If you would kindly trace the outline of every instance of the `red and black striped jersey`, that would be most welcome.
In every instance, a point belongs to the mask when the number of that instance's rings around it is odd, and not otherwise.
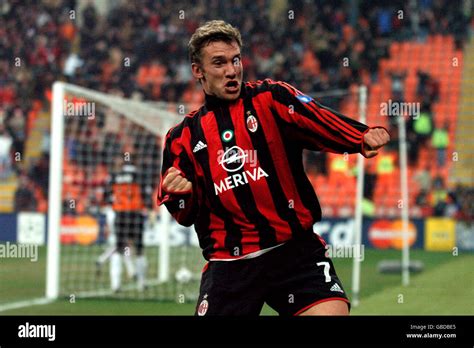
[[[321,210],[316,194],[304,171],[302,154],[304,149],[342,153],[358,153],[362,151],[364,133],[368,130],[367,126],[323,106],[287,83],[267,80],[243,83],[241,93],[237,100],[229,102],[207,95],[205,104],[198,110],[187,115],[183,121],[169,131],[166,137],[161,175],[163,179],[170,167],[176,167],[192,184],[191,192],[170,195],[160,186],[157,203],[163,203],[179,223],[188,226],[194,224],[205,259],[226,259],[239,258],[248,254],[280,244],[299,235],[312,232],[313,223],[321,220]]]

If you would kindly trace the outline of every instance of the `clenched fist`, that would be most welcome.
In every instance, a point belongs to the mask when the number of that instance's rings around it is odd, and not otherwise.
[[[183,177],[178,169],[171,167],[168,171],[164,179],[163,178],[163,183],[162,187],[166,192],[171,193],[181,193],[189,191],[192,189],[192,183],[184,177]]]
[[[364,150],[363,155],[367,158],[372,158],[378,154],[377,150],[385,145],[389,142],[390,138],[389,134],[385,129],[381,128],[375,128],[369,130],[364,136]]]

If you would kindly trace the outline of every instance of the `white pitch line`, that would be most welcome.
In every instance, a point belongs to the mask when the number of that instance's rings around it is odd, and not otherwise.
[[[99,289],[87,291],[81,291],[76,294],[75,294],[77,298],[87,298],[113,295],[115,293],[109,288],[101,288],[103,289]],[[161,281],[155,280],[147,280],[149,281],[145,281],[145,285],[150,286],[154,286],[166,283]],[[122,287],[122,291],[130,291],[135,289],[136,288],[136,284],[128,284]]]
[[[0,305],[0,312],[2,312],[22,308],[37,305],[42,305],[49,304],[56,301],[54,299],[50,299],[43,297],[45,298],[40,298],[16,302]],[[79,292],[76,296],[80,298],[96,297],[112,295],[113,291],[110,289],[98,289],[96,290]],[[167,282],[155,280],[150,280],[146,281],[146,286],[155,286],[160,285]],[[128,284],[123,287],[122,291],[126,291],[133,290],[136,285],[132,284]],[[195,278],[200,279],[200,276]]]
[[[46,298],[36,298],[38,299],[34,299],[16,302],[0,305],[0,312],[16,309],[27,307],[35,305],[43,305],[48,304],[54,302],[54,300]]]

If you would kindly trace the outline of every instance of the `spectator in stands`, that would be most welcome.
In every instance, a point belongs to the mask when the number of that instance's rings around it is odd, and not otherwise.
[[[24,156],[24,145],[26,138],[26,123],[25,116],[23,112],[20,108],[15,108],[11,116],[7,119],[6,124],[13,141],[12,148],[16,159],[18,155],[21,160]],[[18,164],[19,160],[14,163]]]
[[[62,202],[62,213],[63,215],[76,216],[78,212],[77,211],[76,206],[77,204],[76,199],[74,199],[70,192],[65,192],[64,194],[64,198]]]
[[[410,118],[407,119],[406,126],[407,147],[408,155],[408,161],[409,165],[414,165],[416,164],[418,159],[419,149],[418,136],[414,129],[414,119],[410,117]],[[398,143],[398,138],[397,140],[397,145]],[[399,150],[397,149],[399,148],[395,149],[393,150]]]
[[[88,131],[80,133],[78,139],[76,143],[77,157],[77,164],[85,169],[89,167],[98,164],[93,162],[98,157],[95,155],[97,152],[96,145],[97,139],[91,136],[91,132],[89,129]]]
[[[436,128],[432,134],[431,143],[433,147],[437,150],[437,161],[438,167],[444,167],[446,160],[446,151],[449,144],[449,123],[445,122],[444,126],[441,128]]]
[[[417,74],[418,78],[417,91],[417,96],[422,104],[427,110],[431,110],[433,103],[439,101],[439,82],[435,79],[429,74],[422,71],[418,71]]]
[[[447,202],[447,204],[445,210],[445,215],[446,217],[455,218],[458,213],[460,208],[454,191],[448,193]]]
[[[417,163],[419,152],[420,147],[424,147],[426,145],[426,141],[430,138],[433,132],[433,124],[432,115],[430,111],[426,105],[422,105],[420,113],[417,118],[409,117],[407,124],[407,138],[409,147],[408,154],[409,164],[413,165]]]
[[[460,208],[458,212],[456,217],[457,219],[469,222],[474,222],[474,189],[466,187],[458,186],[455,191],[455,195]]]
[[[44,154],[36,161],[35,161],[31,168],[29,175],[32,179],[36,186],[40,188],[43,194],[43,196],[47,198],[48,194],[49,180],[49,154]]]
[[[102,155],[100,156],[104,164],[108,166],[109,170],[111,170],[113,166],[113,159],[123,154],[122,145],[119,138],[117,134],[112,132],[107,132],[104,137],[104,140],[102,146]]]
[[[432,114],[430,110],[422,105],[421,111],[419,115],[413,122],[413,129],[417,137],[417,141],[420,146],[424,146],[426,141],[431,137],[433,130],[433,123]]]
[[[403,102],[404,100],[405,88],[404,83],[405,85],[405,80],[407,75],[407,71],[390,71],[389,75],[391,79],[391,84],[392,96],[393,102]]]
[[[21,174],[20,176],[19,185],[15,193],[14,198],[14,205],[15,211],[36,211],[37,207],[37,202],[34,191],[33,186],[30,181],[26,174]]]
[[[390,71],[389,75],[391,79],[391,93],[392,93],[391,97],[393,103],[403,103],[405,98],[405,80],[407,75],[407,71]],[[398,117],[402,116],[404,115],[392,115],[389,117],[390,131],[390,136],[394,132],[398,132]]]
[[[386,7],[382,7],[376,12],[377,14],[377,19],[378,23],[377,30],[380,35],[385,36],[389,36],[392,30],[392,25],[393,21],[392,17],[394,12],[393,9]]]
[[[432,193],[431,191],[430,203],[433,209],[433,216],[445,216],[445,212],[448,202],[448,192],[445,186],[443,178],[438,175],[434,180]]]
[[[417,87],[417,96],[421,99],[426,90],[427,86],[427,83],[430,78],[430,75],[424,71],[418,70],[417,73],[418,80]]]
[[[314,1],[286,0],[286,8],[278,9],[267,1],[237,0],[200,1],[190,6],[181,0],[169,1],[109,2],[112,8],[104,14],[96,10],[95,2],[87,1],[81,16],[74,20],[69,19],[69,10],[76,9],[77,1],[63,0],[26,2],[7,0],[0,7],[0,39],[0,68],[0,103],[8,115],[18,106],[24,123],[35,102],[40,100],[45,111],[50,107],[45,98],[54,80],[65,79],[82,86],[108,92],[118,88],[126,98],[139,93],[146,99],[161,98],[190,105],[200,91],[196,89],[186,62],[175,61],[175,57],[182,57],[186,51],[186,39],[202,21],[219,17],[241,27],[249,39],[249,45],[243,52],[243,63],[246,68],[247,80],[255,80],[269,74],[280,80],[290,81],[297,85],[306,86],[304,92],[309,93],[347,87],[354,83],[376,81],[378,62],[388,55],[388,48],[394,39],[424,39],[428,34],[453,34],[458,48],[466,42],[470,19],[460,0],[447,0],[412,2],[399,2],[395,5],[382,2],[359,2],[357,18],[353,7],[340,1]],[[157,74],[157,84],[139,87],[141,67],[159,58],[160,69]],[[426,98],[420,98],[429,109],[439,95],[439,82],[430,83],[428,78],[419,92],[426,92]],[[72,156],[82,162],[90,151],[89,146],[71,139],[68,145]],[[22,153],[26,137],[20,135],[27,130],[16,120],[20,126],[12,148]],[[410,164],[418,156],[417,133],[410,140]],[[392,84],[395,100],[405,93],[396,77]],[[340,99],[328,98],[319,101],[338,110]],[[390,130],[391,144],[397,149],[398,132]],[[115,141],[107,138],[104,153],[114,152],[111,145]],[[17,57],[21,57],[21,69],[10,68]],[[185,18],[178,20],[176,14],[182,9],[186,10]],[[116,70],[117,57],[121,58],[120,73],[110,73]],[[408,17],[399,19],[394,6]],[[341,64],[346,56],[351,59],[348,67]],[[288,18],[288,10],[294,10],[294,18]],[[9,125],[5,124],[11,138],[13,134]],[[128,58],[129,65],[125,65],[124,58]],[[412,20],[416,20],[416,25],[410,26]],[[244,15],[251,12],[255,17]],[[261,64],[253,64],[261,59]]]
[[[427,164],[425,168],[419,169],[415,174],[414,179],[421,191],[429,192],[431,188],[432,182],[432,178],[430,172],[430,164]]]
[[[432,215],[433,208],[431,206],[429,200],[429,192],[423,189],[419,191],[420,192],[416,195],[415,202],[416,206],[420,207],[422,216],[426,217]]]
[[[13,141],[10,135],[6,131],[4,125],[0,122],[0,178],[5,179],[9,177],[11,172],[11,148]]]

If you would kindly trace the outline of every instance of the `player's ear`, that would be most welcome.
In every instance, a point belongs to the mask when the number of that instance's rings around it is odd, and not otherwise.
[[[193,77],[199,80],[203,78],[203,71],[201,65],[202,64],[196,63],[192,63],[191,66]]]

